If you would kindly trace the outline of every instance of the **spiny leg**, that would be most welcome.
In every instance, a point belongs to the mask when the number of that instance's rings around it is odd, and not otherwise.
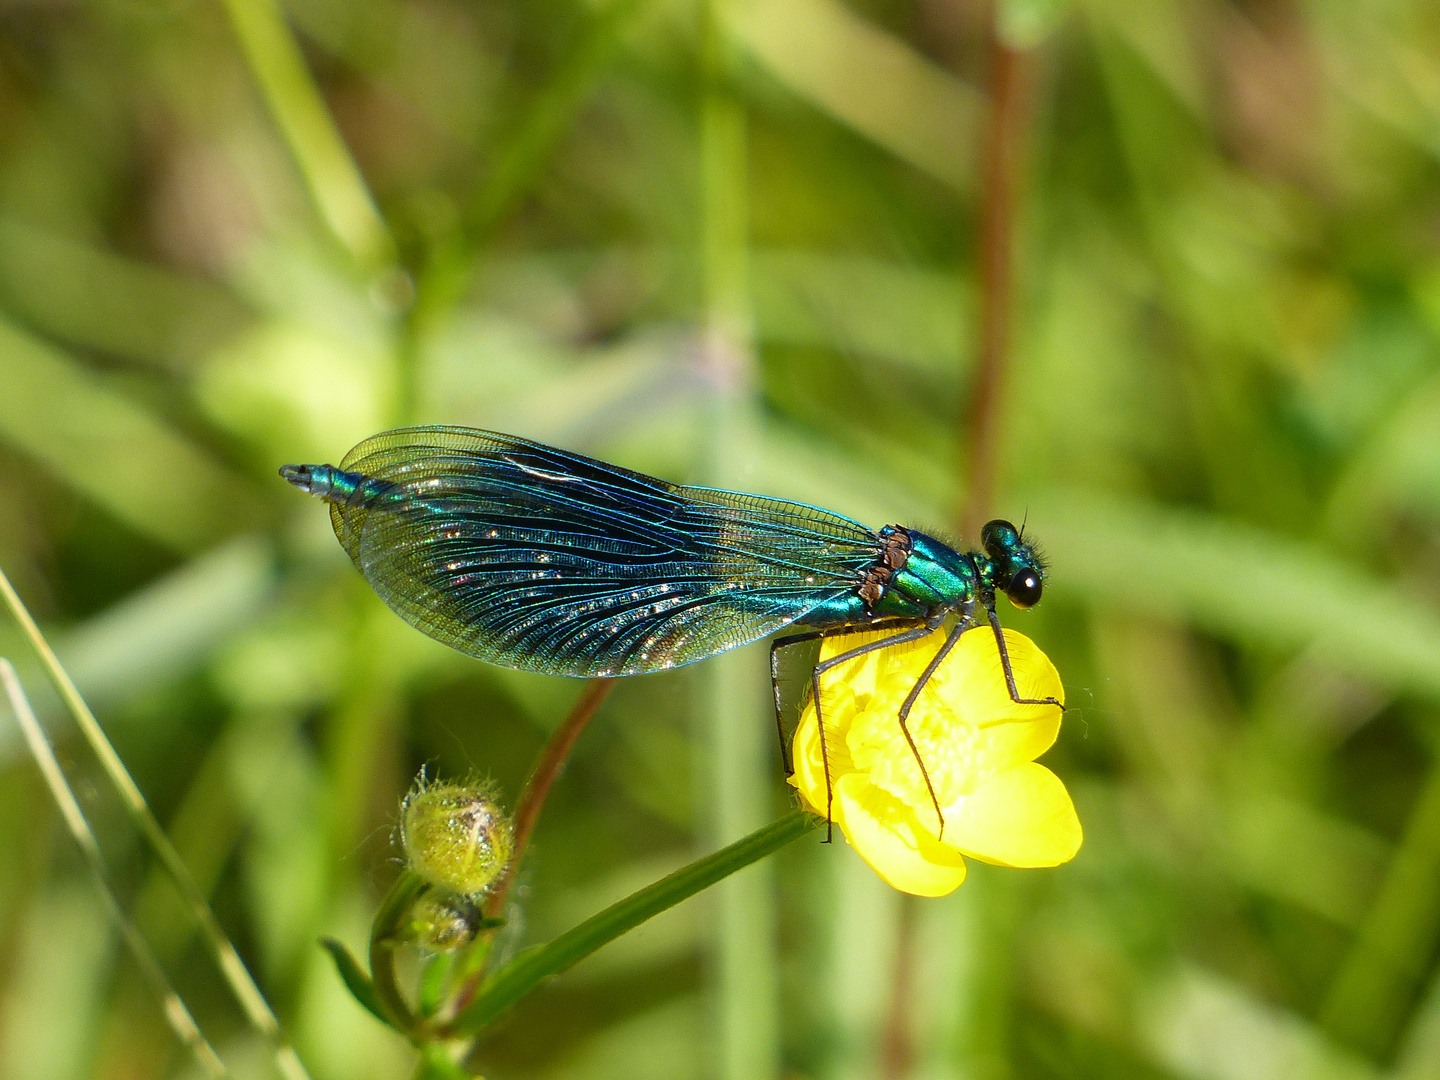
[[[923,689],[964,633],[973,625],[973,602],[966,609],[937,652],[920,675],[898,711],[899,725],[920,770],[939,821],[937,839],[943,838],[944,816],[932,781],[917,745],[908,727],[908,717]]]
[[[783,714],[779,676],[779,650],[790,646],[844,634],[913,625],[913,620],[903,619],[882,619],[862,627],[850,626],[840,626],[779,637],[772,640],[770,647],[770,665],[777,731],[782,759],[786,777],[794,776],[793,762],[784,733]]]
[[[836,666],[880,649],[921,639],[934,632],[938,625],[928,623],[896,635],[856,647],[817,664],[812,674],[812,691],[816,709],[817,724],[822,752],[822,761],[826,782],[826,794],[827,844],[833,841],[833,787],[828,762],[828,752],[821,701],[821,676]]]
[[[1013,702],[1020,704],[1045,704],[1056,705],[1063,710],[1064,706],[1058,699],[1051,697],[1032,699],[1020,697],[1015,679],[1001,625],[992,602],[987,606],[987,616],[995,637],[1008,690]]]
[[[826,818],[827,829],[825,843],[833,843],[833,791],[828,760],[828,749],[820,700],[820,676],[818,666],[811,674],[812,694],[816,709],[817,726],[822,756],[822,765],[826,781]]]

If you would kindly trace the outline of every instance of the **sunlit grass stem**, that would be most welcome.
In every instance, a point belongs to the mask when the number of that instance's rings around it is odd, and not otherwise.
[[[97,841],[53,753],[10,661],[0,656],[0,680],[27,745],[66,824],[86,860],[110,918],[119,931],[142,975],[159,999],[166,1020],[178,1038],[190,1051],[204,1074],[212,1078],[226,1076],[226,1069],[198,1026],[189,1010],[169,982],[148,944],[122,906],[110,886],[106,867]]]
[[[124,807],[166,869],[199,924],[207,944],[249,1023],[273,1044],[278,1067],[287,1080],[308,1080],[308,1073],[281,1030],[279,1022],[234,947],[218,923],[206,899],[96,719],[4,573],[0,569],[0,596],[26,635],[107,776],[120,795]]]

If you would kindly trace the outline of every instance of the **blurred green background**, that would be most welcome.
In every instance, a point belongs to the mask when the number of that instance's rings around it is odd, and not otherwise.
[[[359,949],[394,866],[396,806],[414,774],[493,776],[509,800],[580,685],[493,669],[432,644],[388,613],[344,558],[321,507],[275,477],[284,461],[335,461],[359,438],[400,422],[463,422],[540,438],[669,477],[799,498],[864,519],[954,530],[966,507],[965,424],[975,382],[978,234],[991,10],[965,0],[286,0],[5,0],[0,6],[0,563],[32,606],[319,1079],[404,1077],[411,1052],[348,998],[315,940],[332,933]],[[1090,1078],[1435,1080],[1440,1064],[1440,10],[1425,0],[1026,0],[1000,13],[1025,68],[1015,227],[1014,350],[1005,385],[993,512],[1027,520],[1054,563],[1043,606],[1004,620],[1037,640],[1063,672],[1071,708],[1049,764],[1074,792],[1088,838],[1073,864],[1029,873],[976,865],[959,893],[907,907],[846,848],[809,838],[609,947],[528,1001],[476,1050],[488,1078]],[[682,671],[622,681],[585,735],[551,798],[521,879],[518,942],[540,940],[790,806],[773,743],[762,645]],[[0,1072],[16,1080],[195,1076],[115,935],[7,714],[0,730]],[[121,895],[235,1075],[270,1076],[270,1062],[9,620],[0,629],[97,830]],[[908,1003],[891,1019],[899,940],[912,945]]]

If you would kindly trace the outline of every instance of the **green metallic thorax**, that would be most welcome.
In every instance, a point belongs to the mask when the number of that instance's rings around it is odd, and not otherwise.
[[[875,616],[926,617],[939,609],[952,610],[973,599],[980,580],[973,557],[959,552],[927,535],[910,531],[913,549],[905,565],[894,573],[885,594],[873,608]]]
[[[984,584],[976,562],[990,562],[982,555],[961,553],[933,538],[918,532],[903,530],[911,548],[901,567],[886,573],[883,592],[868,606],[859,590],[810,610],[798,621],[804,625],[816,627],[862,626],[875,619],[899,619],[934,622],[949,611],[965,607],[977,597]],[[882,540],[901,531],[892,526],[880,534]]]

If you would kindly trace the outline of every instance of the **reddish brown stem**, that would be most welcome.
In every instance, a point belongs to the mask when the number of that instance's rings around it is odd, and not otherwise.
[[[571,749],[612,687],[614,680],[607,678],[590,679],[569,714],[547,741],[528,779],[516,808],[513,854],[505,873],[485,899],[485,916],[493,918],[499,917],[503,912],[509,890],[549,791]]]
[[[880,1073],[883,1080],[902,1080],[909,1075],[914,1061],[912,1003],[914,986],[915,946],[918,898],[907,894],[902,895],[892,978],[890,1003],[881,1048]]]
[[[976,372],[969,404],[964,469],[966,481],[961,518],[962,535],[973,539],[991,512],[997,480],[1006,371],[1010,357],[1014,282],[1012,259],[1015,206],[1020,175],[1020,151],[1024,133],[1028,71],[1028,56],[1006,44],[998,35],[992,10],[989,29],[988,54],[990,84],[982,150],[983,184],[978,243],[979,325]],[[918,900],[909,895],[902,897],[888,1016],[881,1049],[881,1075],[887,1080],[903,1080],[912,1070],[915,1055],[911,1018],[914,989]]]
[[[1013,315],[1013,223],[1025,118],[1028,65],[1026,54],[1001,41],[991,20],[989,49],[990,87],[982,153],[983,183],[978,242],[979,326],[976,373],[970,398],[966,445],[966,488],[961,526],[963,536],[974,537],[991,510],[997,479],[1001,421]]]

